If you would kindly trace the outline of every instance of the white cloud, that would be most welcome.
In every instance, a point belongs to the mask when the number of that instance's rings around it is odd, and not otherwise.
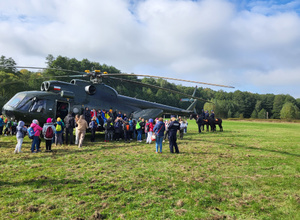
[[[0,55],[11,57],[20,65],[27,65],[44,66],[45,58],[48,54],[60,55],[78,59],[86,58],[90,60],[115,66],[125,72],[135,72],[141,74],[158,74],[214,83],[235,85],[242,90],[252,88],[259,92],[268,86],[270,93],[277,93],[279,84],[286,88],[291,88],[286,92],[293,95],[300,94],[300,90],[294,83],[299,82],[300,32],[300,19],[297,11],[300,4],[295,1],[280,5],[271,1],[259,1],[243,2],[244,8],[228,0],[203,0],[199,1],[177,0],[146,0],[140,1],[108,0],[61,0],[50,1],[28,0],[18,0],[10,1],[0,0]],[[277,81],[278,76],[283,73],[288,80]]]

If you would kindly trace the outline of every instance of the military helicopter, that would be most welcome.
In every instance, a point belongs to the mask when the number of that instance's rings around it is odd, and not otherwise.
[[[22,120],[28,124],[34,119],[38,119],[41,123],[45,122],[48,117],[55,118],[59,117],[63,118],[69,113],[82,114],[85,108],[94,109],[111,109],[120,111],[130,116],[135,119],[139,117],[150,118],[154,118],[164,113],[182,115],[190,115],[194,110],[197,100],[207,101],[195,96],[195,91],[193,95],[185,94],[174,90],[117,77],[114,76],[128,76],[132,75],[136,76],[147,77],[160,78],[194,83],[233,88],[232,86],[228,86],[187,80],[165,77],[148,75],[117,73],[109,73],[97,70],[81,72],[70,70],[58,69],[79,74],[77,75],[57,76],[60,77],[69,77],[73,78],[70,82],[58,81],[55,80],[45,81],[41,84],[41,91],[26,91],[15,94],[3,107],[2,114],[13,120]],[[179,108],[161,104],[121,95],[113,88],[107,85],[102,82],[103,77],[130,83],[180,94],[193,100],[192,104],[186,109]],[[39,69],[55,69],[53,68],[33,67],[13,66],[16,68]],[[77,78],[86,78],[90,80],[75,79]]]

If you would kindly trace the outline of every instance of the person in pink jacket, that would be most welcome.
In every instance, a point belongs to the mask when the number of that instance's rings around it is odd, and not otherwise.
[[[151,117],[148,122],[145,127],[146,127],[145,130],[149,130],[147,132],[147,138],[146,143],[147,143],[151,144],[152,141],[153,127],[154,129],[153,120]]]
[[[39,137],[41,133],[42,129],[43,128],[39,126],[39,124],[38,120],[34,119],[31,124],[30,127],[32,127],[35,133],[33,139],[31,149],[31,153],[36,153],[40,152],[40,141],[41,141]],[[36,152],[35,150],[36,147]]]

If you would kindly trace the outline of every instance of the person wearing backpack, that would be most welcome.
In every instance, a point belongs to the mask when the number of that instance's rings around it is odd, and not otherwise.
[[[129,129],[129,137],[131,141],[133,138],[133,134],[134,130],[135,126],[134,128],[134,123],[132,119],[131,117],[129,120],[130,131]]]
[[[112,118],[108,117],[108,118],[105,124],[104,123],[105,135],[105,141],[103,142],[108,142],[113,140],[114,128],[114,126]]]
[[[89,122],[89,127],[91,130],[91,136],[90,138],[91,142],[95,142],[95,135],[97,127],[96,118],[96,116],[94,116],[91,120],[90,124]]]
[[[124,120],[123,123],[124,136],[124,140],[126,143],[130,143],[130,126],[128,121]]]
[[[74,144],[73,131],[74,127],[75,129],[75,120],[71,113],[67,113],[69,114],[66,116],[64,120],[65,128],[65,132],[66,136],[65,141],[66,145],[68,145],[69,141],[72,146]],[[69,135],[70,137],[70,142],[69,139]]]
[[[58,117],[57,120],[55,130],[56,128],[55,135],[55,145],[57,146],[58,144],[62,145],[63,143],[62,137],[63,131],[63,125],[60,117]]]
[[[42,132],[42,127],[39,126],[39,121],[35,119],[31,122],[33,123],[29,126],[33,128],[34,133],[31,149],[31,153],[36,153],[40,152],[40,141],[41,141],[39,137],[40,135],[41,130]]]
[[[27,131],[27,129],[24,122],[23,121],[19,121],[18,126],[16,128],[16,133],[17,143],[14,153],[22,153],[21,149],[24,137],[26,135]]]
[[[121,117],[118,116],[116,120],[115,121],[114,125],[115,137],[115,138],[118,142],[121,137],[122,137],[123,129],[122,124],[123,124],[122,120],[123,121]]]
[[[43,127],[42,133],[44,136],[44,137],[46,144],[46,151],[44,152],[52,152],[51,147],[52,143],[52,139],[55,135],[55,132],[56,130],[51,118],[48,118],[46,122]]]

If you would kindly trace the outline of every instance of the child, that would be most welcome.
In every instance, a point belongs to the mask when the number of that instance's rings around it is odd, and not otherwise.
[[[62,121],[60,117],[58,117],[57,120],[55,130],[56,128],[55,135],[55,145],[57,146],[58,144],[62,145],[63,143],[62,134],[63,136],[63,126]]]
[[[151,144],[152,140],[152,135],[154,126],[153,125],[153,120],[154,119],[150,118],[148,123],[146,125],[145,133],[147,130],[147,136],[146,143],[147,143]]]
[[[89,127],[91,130],[91,136],[90,138],[91,142],[95,142],[95,135],[97,127],[96,118],[96,116],[92,117],[90,124],[89,122]]]
[[[52,140],[55,135],[54,135],[56,130],[51,118],[48,118],[45,124],[44,124],[42,132],[44,136],[44,138],[46,142],[46,151],[44,152],[52,152],[51,148],[52,142]],[[51,131],[46,131],[50,129],[52,129],[52,133]]]
[[[14,153],[22,153],[21,149],[24,137],[27,132],[27,128],[25,127],[25,123],[23,121],[19,121],[18,126],[16,128],[16,133],[17,143]]]
[[[39,137],[40,136],[40,132],[42,132],[42,127],[39,126],[39,121],[35,119],[34,119],[31,124],[30,127],[32,127],[34,131],[34,133],[31,149],[31,153],[36,153],[40,152],[40,143],[41,141]],[[36,148],[36,152],[35,150]]]

